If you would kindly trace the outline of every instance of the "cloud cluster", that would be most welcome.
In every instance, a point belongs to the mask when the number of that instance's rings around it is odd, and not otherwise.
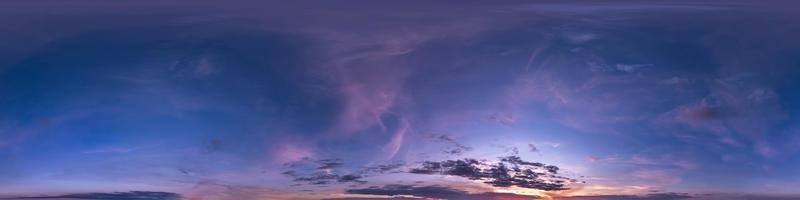
[[[455,160],[435,161],[425,161],[418,165],[407,165],[403,163],[396,163],[376,165],[358,168],[357,170],[344,170],[344,162],[340,159],[323,159],[315,160],[308,158],[298,161],[284,164],[288,170],[281,173],[291,178],[298,185],[320,185],[353,183],[357,185],[368,183],[363,178],[388,173],[405,173],[429,175],[443,175],[463,177],[472,180],[478,180],[495,187],[508,187],[512,186],[549,191],[567,190],[567,184],[579,182],[577,180],[558,175],[560,168],[556,166],[523,160],[517,154],[501,157],[497,161],[481,160],[468,158]],[[400,171],[405,167],[410,167],[409,171]]]
[[[566,184],[576,182],[576,180],[557,175],[559,169],[557,166],[547,165],[541,163],[524,161],[519,156],[508,156],[506,157],[501,157],[499,162],[495,162],[473,159],[447,160],[439,162],[435,161],[427,161],[423,163],[421,167],[412,169],[408,172],[416,174],[427,174],[431,175],[436,174],[463,177],[472,180],[479,180],[496,187],[508,187],[512,186],[549,191],[567,190]]]
[[[343,169],[345,163],[340,159],[324,159],[314,160],[310,158],[304,158],[300,161],[292,162],[283,165],[290,170],[282,172],[282,174],[291,178],[295,183],[295,185],[304,185],[302,184],[313,185],[342,184],[346,183],[361,184],[368,183],[362,178],[387,173],[399,173],[398,169],[403,166],[403,163],[394,163],[374,165],[359,168],[355,170],[349,170]]]
[[[478,193],[470,193],[463,191],[446,187],[436,185],[428,186],[400,185],[398,184],[389,184],[381,187],[375,186],[358,189],[351,189],[344,191],[348,194],[364,194],[373,195],[396,196],[409,196],[426,198],[445,199],[473,200],[486,199],[506,199],[510,200],[521,199],[538,199],[541,197],[504,193],[496,193],[492,192]]]
[[[462,155],[466,152],[474,150],[473,149],[473,148],[465,145],[457,141],[450,136],[446,134],[436,134],[430,136],[432,141],[438,143],[443,143],[448,145],[444,151],[445,154],[452,155]]]
[[[287,166],[294,169],[282,172],[282,174],[291,177],[295,182],[316,185],[321,185],[333,183],[358,183],[362,184],[367,182],[360,180],[363,176],[356,174],[339,174],[337,168],[341,167],[343,164],[340,159],[330,159],[312,160],[307,157],[300,161],[284,164]],[[299,166],[304,164],[313,164],[312,168],[302,168]]]

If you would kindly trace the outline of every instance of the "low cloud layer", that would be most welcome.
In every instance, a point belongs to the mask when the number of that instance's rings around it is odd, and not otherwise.
[[[47,196],[24,196],[18,197],[0,198],[1,199],[64,199],[87,200],[97,199],[114,200],[178,200],[182,199],[181,195],[175,193],[163,192],[141,191],[131,191],[129,192],[101,193],[82,193],[70,194]]]
[[[397,196],[410,196],[414,197],[442,199],[461,200],[472,200],[495,199],[521,200],[526,199],[540,199],[540,197],[505,193],[495,193],[491,192],[481,193],[470,193],[463,191],[446,187],[436,185],[430,186],[400,185],[396,184],[395,185],[375,186],[367,188],[346,190],[346,194],[356,194],[379,195],[396,197]]]

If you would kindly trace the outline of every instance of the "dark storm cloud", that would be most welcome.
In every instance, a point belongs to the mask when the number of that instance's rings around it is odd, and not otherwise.
[[[128,192],[104,193],[83,193],[71,194],[48,196],[21,197],[0,198],[1,199],[88,199],[121,200],[178,200],[182,198],[180,194],[165,192],[139,191],[132,191]]]
[[[435,161],[429,161],[423,162],[421,167],[411,169],[408,173],[435,175],[446,175],[463,177],[472,180],[480,180],[487,184],[498,187],[508,187],[513,186],[550,191],[567,190],[566,184],[577,182],[576,180],[557,175],[559,168],[555,166],[534,162],[523,161],[519,156],[508,156],[500,158],[499,162],[494,163],[489,161],[473,159],[449,160],[439,162]]]
[[[405,185],[392,184],[381,186],[383,187],[373,186],[368,188],[356,189],[351,189],[344,191],[348,194],[362,194],[377,195],[394,196],[403,195],[427,198],[449,199],[458,200],[468,200],[491,199],[539,199],[539,197],[504,193],[495,193],[491,192],[483,193],[476,193],[472,194],[464,191],[436,185],[430,186],[423,186]]]

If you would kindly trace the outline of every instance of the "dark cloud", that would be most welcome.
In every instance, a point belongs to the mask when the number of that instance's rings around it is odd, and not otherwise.
[[[473,150],[473,148],[462,144],[446,134],[437,134],[439,135],[434,135],[430,136],[431,138],[434,142],[447,144],[449,145],[444,151],[444,153],[452,155],[461,155],[466,152],[469,151]]]
[[[509,155],[515,155],[513,156],[519,155],[519,148],[513,146],[499,145],[492,145],[495,147],[502,149],[504,153],[505,153]]]
[[[325,172],[319,171],[321,172],[316,172],[309,175],[304,176],[300,177],[297,177],[293,180],[296,182],[304,182],[308,184],[315,185],[321,185],[335,183],[352,183],[363,184],[367,182],[362,180],[361,181],[362,176],[357,174],[352,174],[340,175],[333,172]]]
[[[22,197],[1,198],[3,199],[94,199],[117,200],[177,200],[182,198],[180,194],[165,192],[139,191],[132,191],[128,192],[102,193],[88,193],[70,194],[50,196]]]
[[[541,197],[534,196],[530,196],[502,193],[491,193],[493,192],[471,194],[463,191],[437,185],[429,186],[423,186],[403,185],[391,184],[380,187],[375,186],[367,188],[346,190],[346,193],[351,194],[360,194],[377,195],[394,196],[403,195],[427,198],[450,199],[470,200],[475,199],[475,200],[482,199],[538,199]]]
[[[349,174],[343,174],[340,169],[344,164],[341,159],[325,159],[313,160],[310,158],[303,158],[302,160],[294,162],[286,163],[283,166],[289,168],[289,170],[282,172],[283,175],[293,178],[293,181],[300,185],[305,184],[316,185],[320,185],[336,183],[357,183],[361,184],[366,183],[366,181],[360,180],[363,176],[357,173]]]
[[[342,163],[340,159],[322,159],[324,160],[320,160],[316,161],[320,166],[316,168],[322,170],[328,169],[332,169],[340,167],[345,163]]]
[[[352,170],[343,169],[346,164],[340,159],[325,159],[313,160],[309,158],[304,158],[303,160],[284,164],[289,170],[280,173],[286,176],[292,178],[296,185],[301,185],[305,184],[314,185],[321,185],[341,183],[348,183],[363,184],[367,182],[361,179],[371,176],[388,173],[399,173],[398,169],[405,165],[402,163],[393,163],[362,167]]]
[[[538,148],[533,144],[528,144],[529,151],[534,152],[538,152]]]
[[[565,184],[572,182],[577,182],[576,180],[556,175],[559,169],[557,166],[547,165],[541,163],[524,161],[519,156],[509,156],[505,157],[501,157],[499,162],[492,162],[484,160],[471,159],[449,160],[439,162],[431,161],[424,162],[421,167],[412,169],[408,172],[418,174],[435,174],[457,176],[467,178],[473,180],[480,180],[495,187],[508,187],[513,186],[550,191],[564,190],[568,189]]]
[[[395,173],[402,172],[398,170],[398,169],[406,164],[402,163],[393,163],[391,164],[385,164],[373,166],[366,167],[361,170],[364,173],[382,174],[387,173]]]

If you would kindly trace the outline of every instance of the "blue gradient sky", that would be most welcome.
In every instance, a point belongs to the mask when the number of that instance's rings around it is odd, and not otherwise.
[[[800,178],[800,54],[800,24],[796,2],[611,1],[593,2],[553,1],[240,1],[220,3],[179,1],[150,2],[94,1],[9,1],[0,6],[0,196],[8,197],[143,191],[172,192],[188,199],[264,199],[383,198],[389,194],[436,198],[544,198],[734,199],[738,198],[783,199],[796,197]],[[518,185],[500,186],[455,175],[410,173],[425,163],[472,158],[493,165],[506,155],[560,167],[559,175],[571,179],[562,190],[547,191]],[[326,183],[303,180],[312,175],[336,176]],[[358,175],[357,180],[344,180],[346,174]]]

